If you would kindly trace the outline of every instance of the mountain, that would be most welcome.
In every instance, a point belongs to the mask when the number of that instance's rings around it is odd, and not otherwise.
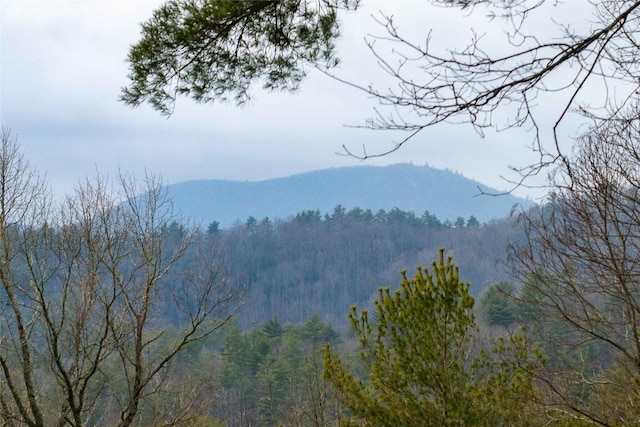
[[[197,180],[170,185],[168,189],[177,209],[205,225],[217,220],[224,229],[239,221],[244,222],[248,217],[278,219],[285,219],[299,212],[319,209],[322,213],[331,212],[339,203],[348,209],[355,207],[373,210],[398,208],[407,211],[414,211],[419,217],[426,209],[440,219],[453,221],[459,216],[466,218],[473,215],[482,222],[506,216],[515,204],[529,206],[533,202],[510,195],[497,196],[481,195],[481,191],[495,195],[498,191],[454,172],[409,164],[398,164],[389,166],[358,166],[320,170],[286,177],[255,182],[247,182],[220,180]]]

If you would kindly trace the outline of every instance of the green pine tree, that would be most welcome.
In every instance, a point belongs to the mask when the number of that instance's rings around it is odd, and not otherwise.
[[[441,250],[438,261],[432,263],[431,270],[419,266],[415,276],[409,279],[403,271],[401,287],[393,293],[387,288],[380,289],[375,303],[375,315],[370,317],[368,311],[352,308],[349,318],[357,333],[361,346],[360,358],[363,363],[367,378],[360,378],[347,371],[340,358],[327,346],[325,354],[325,376],[333,385],[341,402],[347,407],[351,425],[402,426],[526,425],[529,421],[525,409],[532,390],[533,374],[542,360],[529,351],[524,334],[508,340],[501,339],[495,349],[489,352],[477,351],[477,329],[473,313],[474,299],[469,293],[469,284],[459,280],[458,269]]]

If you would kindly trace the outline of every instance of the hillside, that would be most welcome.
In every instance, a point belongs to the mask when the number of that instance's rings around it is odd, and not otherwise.
[[[264,217],[285,219],[298,212],[309,210],[331,211],[338,203],[348,208],[357,206],[375,211],[379,209],[389,210],[395,207],[420,214],[427,210],[439,218],[453,220],[459,216],[466,218],[473,215],[482,222],[506,216],[517,202],[527,207],[532,202],[509,195],[497,197],[482,195],[480,190],[490,194],[498,191],[454,172],[436,169],[428,166],[417,166],[409,164],[397,164],[390,166],[361,166],[327,169],[280,178],[256,182],[246,182],[219,180],[205,180],[191,181],[170,185],[169,190],[176,207],[188,216],[205,224],[216,221],[226,228],[251,216],[259,219]]]
[[[487,284],[509,279],[505,266],[508,244],[520,241],[524,234],[510,219],[494,220],[480,226],[453,227],[394,209],[385,215],[374,215],[369,211],[356,208],[345,212],[337,210],[325,216],[317,210],[296,214],[292,219],[272,221],[268,220],[248,221],[223,230],[206,233],[225,256],[225,264],[234,280],[242,284],[246,292],[244,305],[238,315],[239,321],[244,327],[276,318],[283,322],[303,322],[314,312],[335,326],[342,327],[346,325],[346,314],[353,303],[363,307],[368,306],[380,286],[396,287],[401,279],[400,271],[407,270],[410,275],[417,265],[425,265],[431,262],[443,246],[456,259],[463,280],[471,282],[470,292],[475,296],[480,295]]]

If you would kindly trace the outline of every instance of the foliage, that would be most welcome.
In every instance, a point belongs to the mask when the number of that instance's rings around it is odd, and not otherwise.
[[[454,226],[456,228],[464,228],[465,226],[465,221],[463,217],[459,216],[455,219]]]
[[[468,219],[466,225],[469,228],[475,228],[480,226],[480,223],[474,215],[471,215]]]
[[[353,9],[357,7],[358,0],[324,0],[320,1],[278,0],[271,1],[257,0],[171,0],[159,7],[142,27],[142,38],[132,47],[128,56],[130,85],[123,89],[122,100],[127,104],[136,106],[147,101],[164,115],[172,114],[177,95],[188,95],[198,102],[226,101],[231,100],[238,104],[247,102],[252,82],[262,80],[264,88],[271,90],[295,90],[306,74],[306,64],[322,64],[328,68],[338,64],[333,45],[339,33],[337,14],[338,8]]]
[[[503,282],[487,287],[480,298],[481,305],[484,312],[490,325],[497,325],[507,327],[515,323],[516,319],[516,314],[513,302],[513,296],[515,290],[512,284],[508,282]]]
[[[312,425],[325,426],[338,416],[337,406],[331,399],[321,372],[321,348],[326,342],[338,343],[338,334],[331,326],[323,322],[319,316],[315,315],[300,325],[281,325],[275,318],[242,333],[235,324],[227,329],[220,376],[224,392],[219,406],[231,408],[228,412],[217,414],[231,425]]]
[[[207,233],[212,234],[217,232],[221,229],[219,228],[220,224],[218,221],[217,221],[213,221],[208,225],[207,229]]]
[[[428,226],[430,227],[437,228],[441,228],[444,226],[442,222],[433,214],[431,213],[427,210],[425,210],[421,217],[422,222]]]
[[[524,413],[526,397],[532,390],[533,375],[541,360],[529,352],[523,334],[508,340],[501,339],[491,355],[482,352],[474,357],[477,330],[473,312],[474,300],[469,293],[469,284],[459,281],[458,268],[449,257],[446,262],[442,248],[438,260],[432,263],[431,269],[418,267],[416,275],[410,280],[403,271],[403,279],[399,289],[392,293],[388,288],[381,288],[375,302],[375,315],[371,321],[367,310],[358,311],[354,305],[349,315],[361,345],[360,358],[367,376],[363,379],[350,374],[328,345],[325,354],[325,375],[337,390],[339,400],[347,407],[353,419],[353,424],[418,426],[477,425],[522,425],[528,421]]]

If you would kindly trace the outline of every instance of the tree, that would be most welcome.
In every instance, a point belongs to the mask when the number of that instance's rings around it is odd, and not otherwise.
[[[334,208],[333,212],[330,217],[329,217],[331,221],[338,221],[343,220],[346,216],[346,208],[341,204],[337,204]]]
[[[240,105],[248,100],[250,87],[256,80],[262,80],[264,88],[271,90],[296,90],[306,73],[305,66],[309,64],[322,64],[330,68],[338,63],[334,50],[334,42],[339,32],[337,9],[355,9],[359,0],[323,0],[318,2],[307,0],[215,0],[171,0],[156,10],[151,19],[142,25],[142,38],[131,48],[128,58],[130,65],[130,85],[123,89],[122,100],[127,104],[136,106],[146,101],[163,114],[171,115],[177,95],[189,95],[197,102],[225,101],[231,100]]]
[[[321,215],[319,210],[308,210],[297,213],[295,217],[295,220],[302,223],[310,224],[314,224],[319,223],[322,219]]]
[[[392,294],[388,288],[381,288],[375,301],[375,315],[370,318],[367,310],[357,311],[355,305],[348,315],[361,344],[360,357],[366,377],[361,379],[348,372],[339,357],[327,346],[325,357],[325,374],[337,391],[337,397],[349,410],[356,424],[384,426],[521,425],[528,421],[525,414],[526,403],[532,388],[533,375],[538,362],[527,353],[524,337],[519,335],[509,342],[512,346],[503,341],[490,357],[484,352],[474,353],[477,332],[473,311],[474,301],[469,292],[469,284],[459,281],[458,267],[452,263],[450,257],[445,261],[444,250],[440,250],[439,260],[432,262],[431,270],[418,266],[416,275],[410,280],[403,271],[401,287]]]
[[[435,215],[431,213],[427,210],[425,210],[421,217],[422,222],[430,228],[439,229],[443,228],[443,224],[441,222]]]
[[[553,198],[548,205],[523,215],[522,221],[529,238],[513,250],[514,267],[525,284],[520,294],[521,306],[530,329],[556,351],[550,355],[550,363],[559,369],[548,372],[549,404],[559,413],[568,413],[577,418],[601,425],[625,425],[636,422],[639,412],[637,405],[627,405],[625,400],[640,396],[640,298],[637,279],[640,274],[640,244],[638,237],[640,230],[640,123],[636,121],[609,122],[590,135],[582,138],[574,160],[556,171],[555,180],[557,188]],[[617,396],[618,403],[605,399],[604,395]],[[622,388],[620,380],[623,376],[626,384]]]
[[[256,230],[258,222],[256,218],[252,216],[250,216],[245,223],[245,227],[251,232],[253,232]]]
[[[636,117],[636,97],[638,69],[637,27],[640,20],[640,1],[600,0],[580,5],[591,8],[591,22],[564,22],[556,15],[554,28],[534,24],[539,13],[544,17],[554,16],[555,1],[433,0],[434,4],[461,8],[463,16],[472,13],[505,23],[504,42],[497,51],[495,41],[473,34],[468,44],[459,48],[432,43],[430,34],[420,35],[417,42],[400,32],[392,16],[379,16],[384,35],[368,37],[368,47],[392,80],[387,89],[360,82],[348,82],[379,101],[382,106],[366,124],[369,128],[405,131],[409,134],[390,150],[395,150],[426,128],[445,122],[468,123],[482,135],[487,128],[533,127],[533,148],[540,156],[537,162],[518,170],[526,176],[540,172],[541,168],[565,160],[558,128],[572,111],[582,114],[596,126],[602,122]],[[170,114],[177,95],[190,95],[199,102],[233,99],[240,104],[248,99],[251,82],[262,80],[268,89],[297,89],[308,65],[327,70],[338,62],[333,43],[339,31],[337,9],[355,10],[358,0],[296,1],[172,0],[154,12],[153,17],[142,25],[142,37],[131,49],[128,59],[130,66],[130,85],[123,90],[122,101],[135,106],[147,101],[165,114]],[[537,109],[537,98],[551,92],[559,110],[549,123]],[[357,154],[346,152],[364,158],[387,153]],[[568,18],[580,19],[580,13]],[[383,53],[390,46],[390,54]]]
[[[217,221],[213,221],[208,225],[207,229],[207,233],[212,234],[214,234],[220,231],[220,223]]]
[[[338,415],[339,411],[330,397],[327,384],[322,375],[322,350],[325,343],[338,341],[338,334],[331,326],[323,322],[319,316],[315,315],[302,325],[287,324],[283,327],[275,318],[249,331],[241,332],[236,328],[229,328],[225,341],[221,379],[227,396],[223,405],[230,408],[229,414],[222,419],[232,425],[301,425],[328,426]]]
[[[177,422],[186,412],[167,413],[156,397],[167,391],[163,379],[171,371],[173,359],[192,343],[206,336],[225,323],[232,313],[236,294],[234,285],[226,280],[219,257],[195,229],[184,229],[178,234],[165,232],[175,219],[165,190],[156,179],[149,177],[142,187],[124,175],[118,182],[121,192],[116,192],[105,179],[87,180],[57,208],[53,207],[44,183],[24,159],[15,140],[7,129],[2,132],[0,150],[0,296],[3,306],[0,317],[0,417],[5,425],[65,425],[80,426],[99,423],[127,426],[137,423],[152,424]],[[161,344],[166,329],[161,318],[169,304],[180,320],[180,331],[170,343]],[[180,393],[180,384],[172,384],[172,392]]]
[[[476,217],[474,215],[470,215],[470,216],[467,221],[466,226],[468,228],[475,228],[480,227],[480,224]]]
[[[480,298],[481,305],[487,317],[487,320],[490,325],[497,325],[507,327],[516,323],[516,316],[512,296],[516,293],[513,285],[509,282],[502,282],[487,287]]]

